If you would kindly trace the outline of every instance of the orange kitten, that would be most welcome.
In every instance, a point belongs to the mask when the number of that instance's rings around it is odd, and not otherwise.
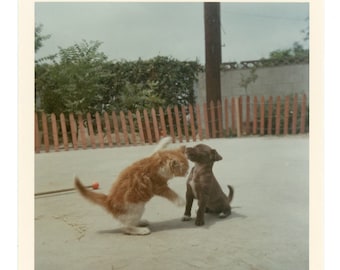
[[[181,176],[185,176],[188,170],[188,161],[185,155],[185,146],[172,150],[161,150],[169,141],[167,137],[160,142],[156,152],[149,156],[134,163],[125,169],[119,174],[108,195],[92,191],[85,188],[81,183],[78,177],[74,178],[76,187],[84,197],[97,204],[101,205],[123,224],[123,230],[125,234],[140,235],[144,235],[152,233],[148,227],[138,227],[148,225],[147,221],[141,221],[146,203],[155,195],[164,197],[179,206],[184,206],[185,201],[171,189],[167,186],[167,181],[174,177]]]

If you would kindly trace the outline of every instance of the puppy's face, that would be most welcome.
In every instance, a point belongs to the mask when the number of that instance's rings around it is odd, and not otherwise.
[[[186,154],[188,158],[190,161],[203,164],[204,163],[212,163],[216,161],[222,160],[222,156],[219,155],[217,151],[204,144],[199,144],[194,147],[187,147],[186,150]]]

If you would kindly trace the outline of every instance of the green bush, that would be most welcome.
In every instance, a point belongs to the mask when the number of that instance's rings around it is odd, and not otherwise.
[[[196,61],[181,61],[168,57],[158,56],[149,60],[125,61],[109,61],[103,53],[99,52],[100,42],[83,42],[64,49],[60,47],[58,54],[36,61],[35,76],[35,84],[36,98],[40,97],[41,104],[35,107],[48,113],[74,112],[79,113],[102,111],[120,110],[125,111],[162,106],[195,104],[195,100],[193,86],[198,74],[204,68]]]

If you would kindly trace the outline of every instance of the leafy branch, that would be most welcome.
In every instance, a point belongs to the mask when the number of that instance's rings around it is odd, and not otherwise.
[[[241,80],[239,84],[239,86],[245,89],[245,94],[248,95],[247,91],[248,87],[251,83],[253,83],[257,80],[258,76],[256,73],[256,67],[252,67],[249,71],[249,73],[246,77],[245,75],[241,73]]]

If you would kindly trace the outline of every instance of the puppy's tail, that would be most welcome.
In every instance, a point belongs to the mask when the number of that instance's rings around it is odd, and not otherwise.
[[[232,186],[228,185],[229,193],[228,197],[229,203],[231,202],[234,196],[234,188]]]
[[[102,206],[106,209],[107,209],[107,203],[106,205],[107,195],[100,193],[94,192],[88,189],[81,183],[79,178],[76,175],[75,180],[75,185],[76,189],[80,192],[81,195],[90,201],[96,204],[98,204]]]
[[[166,148],[167,145],[171,143],[172,140],[171,137],[167,136],[169,137],[165,137],[161,139],[158,143],[158,144],[155,149],[154,148],[153,154],[165,148]]]

